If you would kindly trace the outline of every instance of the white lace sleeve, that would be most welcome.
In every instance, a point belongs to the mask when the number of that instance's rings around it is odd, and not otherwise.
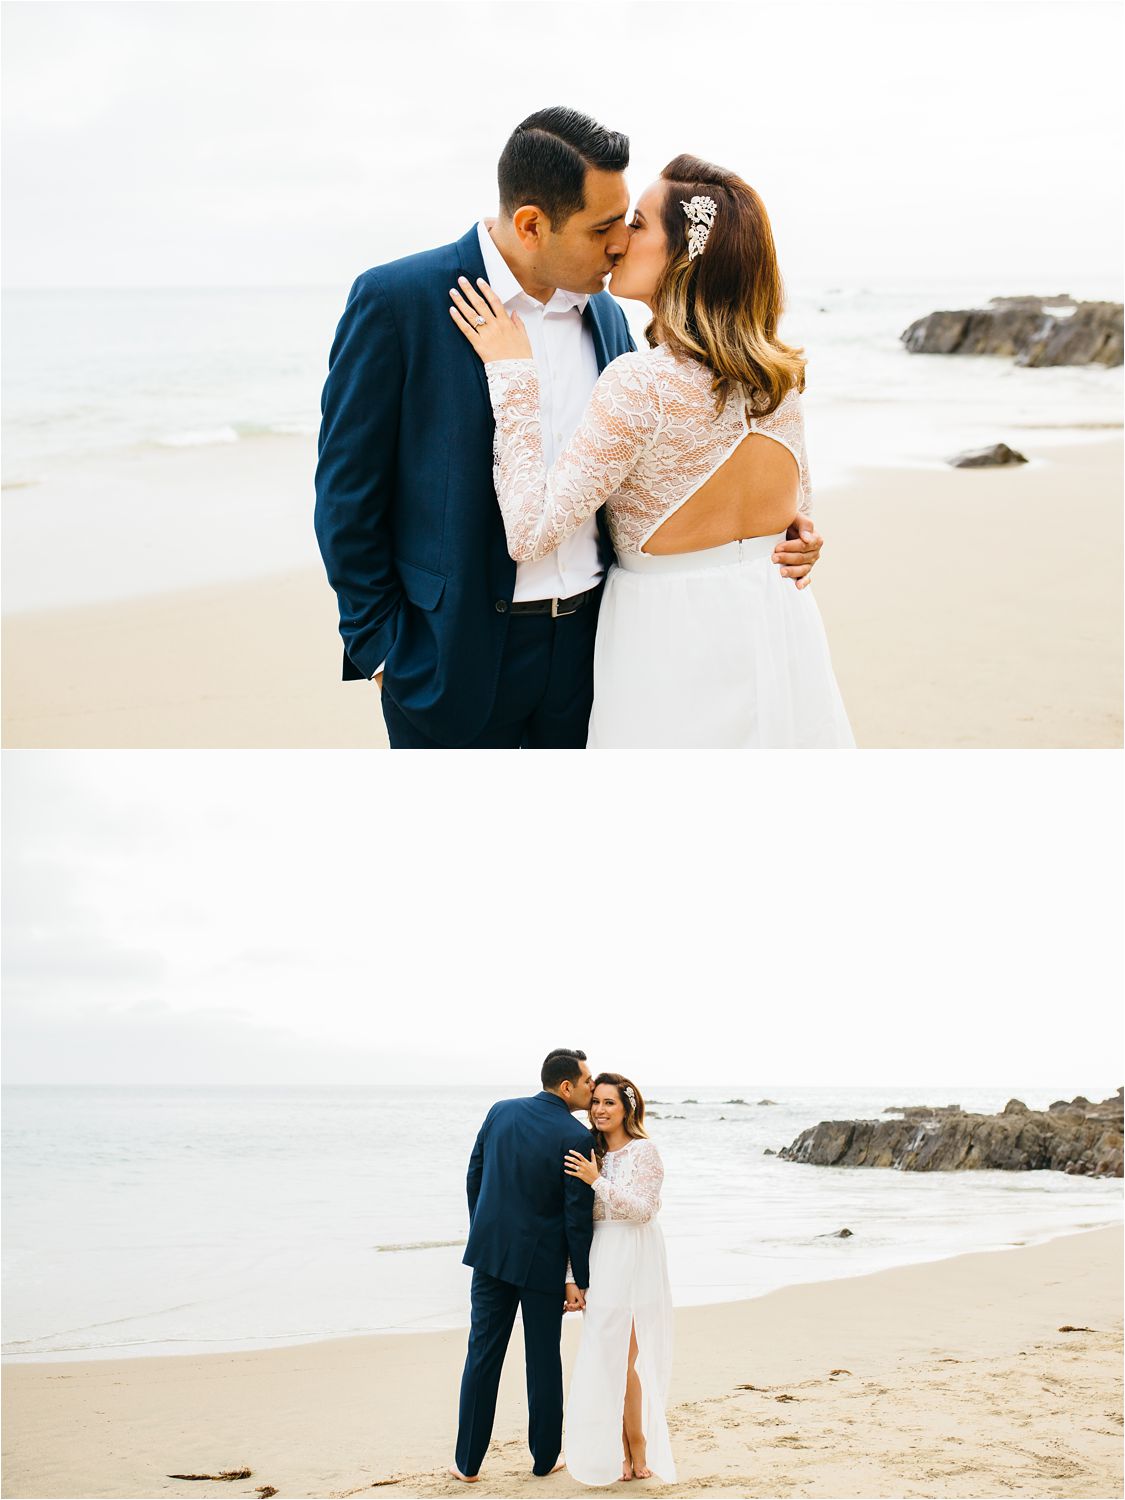
[[[594,1191],[612,1219],[646,1222],[654,1217],[659,1210],[664,1171],[658,1150],[650,1140],[640,1140],[630,1149],[632,1158],[621,1181],[614,1181],[603,1175],[594,1182]]]
[[[802,410],[800,420],[800,428],[799,445],[797,451],[799,474],[799,489],[798,512],[804,515],[811,515],[812,507],[812,497]]]
[[[809,475],[802,396],[793,388],[775,410],[767,416],[755,415],[752,410],[748,411],[750,431],[765,432],[790,450],[798,466],[799,479],[798,514],[811,515],[812,495]]]
[[[534,360],[505,360],[486,363],[486,372],[495,419],[494,480],[512,559],[524,563],[550,554],[606,501],[637,463],[656,428],[659,415],[659,398],[643,356],[627,353],[608,365],[597,383],[577,431],[548,473],[543,458],[538,379]]]

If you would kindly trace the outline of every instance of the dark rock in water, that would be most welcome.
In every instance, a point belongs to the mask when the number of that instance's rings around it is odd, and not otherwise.
[[[849,1228],[845,1227],[838,1231],[834,1237],[845,1238],[853,1237],[853,1233]]]
[[[948,461],[952,466],[962,468],[978,468],[1022,464],[1029,462],[1024,455],[1002,443],[998,443],[988,448],[964,451]]]
[[[935,312],[911,324],[900,337],[910,353],[1014,356],[1021,352],[1042,329],[1045,315],[1038,303],[1022,303],[1009,307]]]
[[[934,312],[912,323],[900,337],[910,353],[1010,356],[1022,366],[1078,365],[1093,364],[1116,366],[1123,363],[1123,305],[1105,302],[1074,303],[1068,296],[993,298],[989,307]]]
[[[771,1148],[766,1148],[763,1154],[767,1156],[776,1156],[777,1152]]]
[[[692,1098],[681,1100],[681,1104],[698,1104],[699,1100]]]
[[[768,1098],[764,1098],[757,1101],[758,1106],[762,1107],[773,1106],[777,1106],[778,1102]]]
[[[1122,304],[1104,303],[1081,303],[1068,318],[1057,319],[1048,317],[1016,356],[1016,364],[1029,367],[1062,366],[1097,364],[1109,367],[1122,366],[1125,350]]]
[[[747,1101],[741,1098],[734,1098],[723,1101],[724,1104],[729,1105],[736,1105],[743,1106],[747,1105]]]
[[[1058,1100],[1049,1110],[1032,1111],[1014,1099],[1000,1115],[958,1113],[924,1119],[829,1121],[807,1129],[778,1154],[784,1160],[821,1165],[881,1167],[918,1171],[994,1169],[1019,1171],[1050,1170],[1100,1177],[1123,1177],[1122,1091],[1114,1097],[1092,1105]]]

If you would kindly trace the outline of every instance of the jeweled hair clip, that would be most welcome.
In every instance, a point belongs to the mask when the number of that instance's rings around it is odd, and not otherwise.
[[[717,212],[717,203],[710,196],[694,195],[689,202],[681,201],[681,205],[689,222],[688,240],[689,260],[693,260],[703,253]]]

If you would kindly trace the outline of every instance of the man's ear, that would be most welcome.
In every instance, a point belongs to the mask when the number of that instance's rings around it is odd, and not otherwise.
[[[518,238],[525,249],[531,250],[540,249],[545,231],[550,227],[549,219],[538,206],[533,204],[519,207],[511,218]]]

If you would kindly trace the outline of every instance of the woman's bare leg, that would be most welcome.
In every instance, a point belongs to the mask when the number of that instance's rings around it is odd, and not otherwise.
[[[622,1432],[623,1452],[623,1462],[621,1480],[626,1482],[634,1477],[632,1465],[632,1460],[625,1425],[623,1420]]]
[[[624,1410],[624,1437],[634,1478],[650,1478],[652,1472],[646,1465],[646,1441],[642,1424],[642,1388],[636,1369],[638,1347],[634,1323],[631,1332],[628,1371]]]

